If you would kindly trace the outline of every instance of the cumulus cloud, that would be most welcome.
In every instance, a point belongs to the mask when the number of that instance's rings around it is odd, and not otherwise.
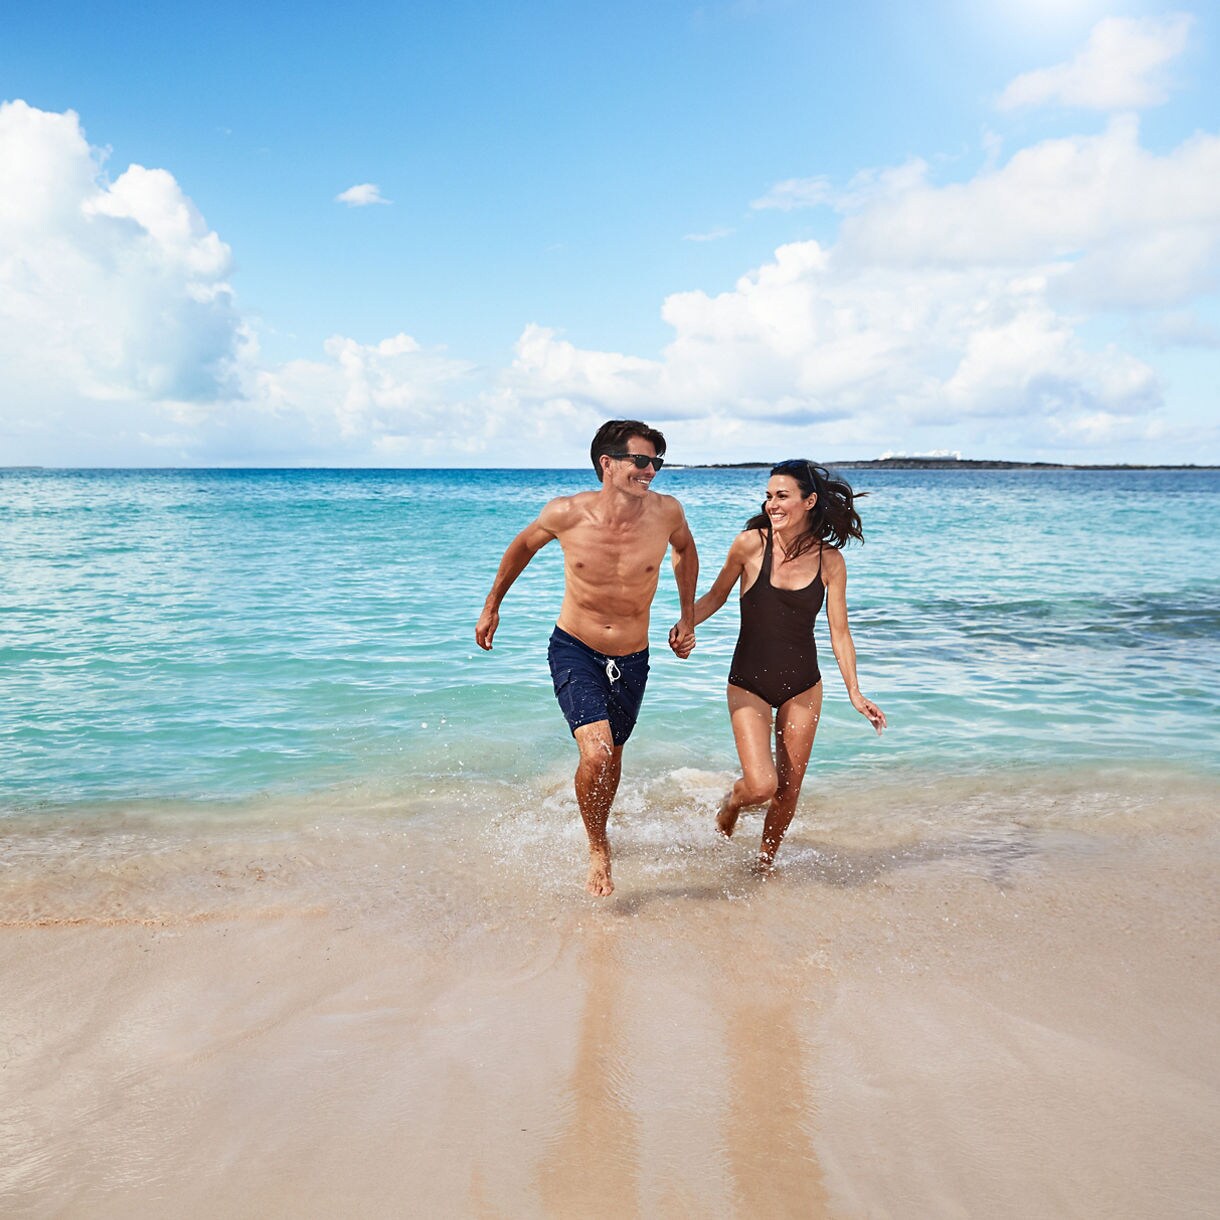
[[[334,201],[343,203],[351,207],[362,207],[372,205],[388,205],[391,201],[383,197],[378,186],[372,183],[362,183],[350,187],[336,196]]]
[[[399,334],[373,344],[363,344],[351,338],[335,335],[324,344],[325,360],[298,360],[256,373],[249,394],[251,411],[288,423],[313,452],[368,452],[382,456],[425,457],[436,438],[460,450],[476,443],[483,427],[476,415],[477,394],[471,394],[471,403],[461,401],[475,367],[438,349],[426,349],[408,334]]]
[[[857,175],[841,190],[818,178],[816,191],[786,190],[775,197],[827,200],[843,214],[837,242],[792,242],[723,293],[683,292],[667,297],[662,312],[674,335],[657,360],[576,348],[551,329],[531,327],[522,335],[509,381],[525,402],[597,403],[612,411],[671,421],[705,452],[714,443],[739,453],[752,436],[815,435],[824,443],[890,445],[909,430],[932,437],[941,429],[980,444],[1088,445],[1151,437],[1165,388],[1153,367],[1113,339],[1099,339],[1091,321],[1117,311],[1177,316],[1220,283],[1220,137],[1200,133],[1162,156],[1142,148],[1136,119],[1120,116],[1099,135],[1042,141],[962,182],[936,186],[924,161]]]
[[[530,326],[522,336],[510,377],[513,390],[524,403],[598,405],[605,414],[642,415],[653,420],[691,422],[690,434],[704,452],[717,435],[731,448],[749,440],[751,432],[777,438],[785,431],[858,445],[941,424],[972,428],[979,438],[1008,420],[1024,431],[1086,415],[1117,417],[1143,414],[1159,405],[1160,386],[1150,366],[1109,345],[1094,351],[1048,303],[1046,278],[981,268],[929,271],[845,266],[815,241],[782,246],[773,262],[742,278],[732,291],[713,296],[698,292],[675,294],[665,302],[664,315],[676,333],[659,361],[578,349],[548,329]]]
[[[1126,115],[1113,120],[1101,135],[1045,141],[1018,152],[1004,165],[964,183],[938,187],[921,178],[882,195],[843,221],[840,257],[854,262],[906,266],[1027,266],[1055,261],[1055,290],[1065,299],[1099,308],[1167,306],[1213,288],[1220,273],[1220,137],[1200,133],[1163,156],[1141,147],[1137,119]]]
[[[637,416],[665,425],[676,460],[739,460],[791,451],[840,456],[897,449],[958,449],[977,455],[1128,445],[1167,436],[1158,372],[1118,340],[1204,345],[1215,341],[1209,302],[1220,277],[1220,137],[1202,132],[1163,154],[1144,149],[1134,117],[1118,117],[1097,135],[1041,141],[1001,161],[998,150],[970,180],[939,186],[923,160],[857,174],[841,187],[817,178],[817,189],[773,191],[774,198],[827,202],[842,218],[834,240],[789,242],[723,292],[673,292],[660,307],[671,341],[649,355],[577,347],[556,326],[526,324],[507,367],[487,370],[403,333],[372,343],[337,334],[314,357],[269,366],[229,287],[231,253],[167,170],[130,166],[111,180],[73,113],[49,114],[14,102],[0,108],[0,442],[16,440],[23,461],[195,463],[529,464],[539,452],[580,454],[597,423],[610,416]],[[1123,325],[1098,325],[1118,313]]]
[[[58,387],[92,400],[208,400],[228,392],[247,334],[228,286],[231,254],[168,172],[132,165],[111,183],[102,172],[102,156],[88,146],[75,113],[51,114],[16,101],[0,105],[0,344],[10,394],[17,387]]]
[[[480,445],[489,412],[471,381],[472,366],[401,334],[372,345],[341,336],[329,340],[320,358],[264,368],[255,334],[238,309],[229,281],[232,254],[167,170],[131,165],[111,181],[105,173],[105,155],[88,144],[76,113],[47,113],[18,100],[0,105],[0,439],[7,460],[59,460],[75,464],[200,461],[422,461],[439,445],[453,452]]]
[[[1014,79],[1003,92],[998,103],[1002,111],[1049,104],[1098,110],[1138,109],[1163,103],[1170,96],[1163,69],[1185,50],[1193,21],[1192,15],[1181,13],[1161,18],[1110,17],[1096,23],[1083,50],[1070,62],[1028,72]]]

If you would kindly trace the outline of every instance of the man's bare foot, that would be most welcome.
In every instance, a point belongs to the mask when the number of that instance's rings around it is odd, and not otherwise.
[[[718,832],[727,838],[732,838],[738,819],[739,811],[730,812],[731,792],[721,801],[716,818],[716,824]]]
[[[751,867],[751,872],[757,877],[765,879],[772,876],[775,871],[774,856],[760,850]]]
[[[586,882],[586,888],[589,893],[595,896],[608,896],[613,893],[614,887],[611,877],[610,857],[608,849],[600,849],[590,848],[590,864]]]

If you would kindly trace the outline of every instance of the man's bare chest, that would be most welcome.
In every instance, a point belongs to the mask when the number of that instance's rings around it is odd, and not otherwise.
[[[602,580],[628,581],[654,579],[665,554],[668,542],[662,531],[639,523],[624,524],[588,523],[571,530],[560,540],[564,551],[566,565],[573,573],[595,582]]]

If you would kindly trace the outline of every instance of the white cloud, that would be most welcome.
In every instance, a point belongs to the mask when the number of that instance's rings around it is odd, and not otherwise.
[[[49,114],[17,101],[0,104],[0,351],[8,393],[53,387],[93,400],[208,400],[226,392],[247,336],[229,290],[230,253],[168,173],[132,165],[111,183],[102,172],[102,157],[87,145],[75,113]]]
[[[0,105],[0,461],[124,462],[419,460],[438,447],[477,447],[487,427],[470,366],[401,334],[369,346],[341,336],[328,341],[323,359],[263,368],[255,335],[238,310],[228,282],[232,255],[168,171],[132,165],[110,182],[103,171],[104,155],[88,145],[75,112],[52,114],[17,101]]]
[[[409,335],[399,334],[373,345],[338,335],[325,342],[325,361],[294,360],[276,369],[258,371],[249,395],[252,410],[295,420],[296,429],[311,437],[314,447],[403,447],[420,436],[439,435],[451,441],[470,434],[472,422],[460,402],[461,391],[474,369],[437,349],[425,349]]]
[[[839,257],[854,262],[897,266],[958,267],[1054,266],[1054,289],[1063,299],[1097,308],[1168,306],[1214,288],[1220,271],[1220,137],[1201,132],[1162,157],[1141,147],[1137,120],[1129,116],[1113,119],[1101,135],[1049,140],[1019,151],[1004,165],[964,183],[938,187],[913,178],[849,216],[842,225]]]
[[[372,205],[388,205],[391,201],[382,197],[379,187],[372,183],[362,183],[350,187],[336,196],[334,201],[343,203],[351,207],[362,207]]]
[[[1087,414],[1120,417],[1147,413],[1159,404],[1160,389],[1154,370],[1126,352],[1108,346],[1094,351],[1048,303],[1045,277],[1017,276],[991,269],[922,270],[842,266],[816,242],[782,246],[773,262],[742,278],[732,291],[713,296],[694,291],[668,297],[663,312],[676,334],[658,362],[613,353],[582,351],[542,327],[526,328],[510,378],[514,392],[524,404],[573,403],[600,407],[604,415],[632,415],[685,425],[695,451],[706,454],[719,434],[729,455],[766,435],[773,447],[785,435],[818,437],[820,443],[885,446],[886,438],[950,422],[980,436],[1009,420],[1019,432],[1040,431],[1039,421],[1064,421]]]
[[[835,188],[828,177],[784,180],[772,186],[765,195],[751,202],[751,209],[791,211],[817,206],[828,206],[838,211],[856,211],[878,199],[901,194],[923,181],[929,168],[922,159],[913,158],[899,166],[858,171],[844,188]]]
[[[751,208],[757,210],[773,210],[788,211],[820,205],[831,201],[833,192],[828,178],[819,176],[805,179],[787,179],[772,186],[765,195],[751,202]]]
[[[1116,336],[1205,344],[1220,266],[1220,137],[1202,132],[1162,155],[1144,150],[1134,118],[1118,118],[1097,135],[1045,141],[989,163],[969,181],[938,187],[923,160],[855,175],[844,188],[818,187],[843,217],[836,241],[788,243],[724,292],[673,292],[661,306],[672,340],[656,356],[579,348],[551,326],[525,325],[507,369],[483,369],[402,333],[373,344],[335,335],[313,359],[266,365],[229,289],[230,253],[167,171],[131,166],[110,182],[73,113],[54,115],[13,102],[0,108],[0,444],[20,461],[193,463],[512,464],[582,451],[597,424],[609,416],[638,416],[664,425],[676,460],[739,460],[791,451],[840,456],[897,449],[954,449],[978,456],[1171,443],[1157,370],[1117,343]],[[1097,322],[1121,310],[1124,326]]]
[[[475,369],[441,350],[425,348],[408,335],[400,334],[368,345],[346,336],[331,337],[317,357],[264,368],[253,348],[239,367],[240,383],[232,395],[205,403],[109,404],[105,413],[107,435],[93,428],[90,416],[60,412],[70,422],[73,435],[62,443],[80,439],[88,458],[69,452],[58,459],[74,464],[95,460],[102,464],[260,464],[421,465],[450,463],[465,454],[484,455],[502,432],[493,397],[472,378]],[[27,425],[24,442],[33,447],[41,437]]]
[[[1108,17],[1096,23],[1083,50],[1070,62],[1028,72],[1011,81],[997,103],[1004,110],[1051,104],[1098,110],[1137,109],[1160,104],[1168,99],[1169,91],[1162,70],[1185,50],[1194,19],[1190,14],[1180,13],[1161,18]]]
[[[588,403],[673,424],[700,453],[720,444],[726,457],[766,438],[816,436],[821,453],[827,444],[887,447],[943,432],[979,447],[1102,444],[1152,437],[1165,390],[1156,369],[1090,324],[1114,312],[1183,310],[1213,291],[1220,280],[1220,137],[1200,133],[1162,156],[1142,148],[1135,118],[1115,118],[1100,135],[1043,141],[961,183],[936,186],[923,162],[858,175],[841,191],[820,180],[817,193],[845,213],[837,243],[793,242],[724,293],[676,292],[662,306],[674,337],[657,360],[577,349],[550,330],[531,326],[522,337],[510,382],[522,401]]]

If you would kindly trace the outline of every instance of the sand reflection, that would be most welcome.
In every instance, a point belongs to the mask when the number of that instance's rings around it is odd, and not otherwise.
[[[564,1132],[545,1153],[539,1167],[539,1190],[550,1214],[570,1216],[605,1215],[608,1208],[616,1214],[636,1214],[638,1206],[639,1134],[628,1090],[629,1048],[623,1022],[623,967],[612,931],[594,926],[580,945],[584,992],[576,1050],[565,1099],[573,1114]]]
[[[744,1214],[817,1218],[830,1214],[810,1139],[815,1117],[805,1082],[804,1050],[799,1028],[799,998],[768,996],[757,1001],[735,1004],[732,1013],[733,1040],[729,1060],[730,1098],[728,1112],[727,1151],[736,1201]]]
[[[570,944],[584,989],[561,1104],[567,1116],[561,1133],[549,1141],[538,1161],[539,1194],[548,1215],[657,1215],[817,1217],[830,1215],[814,1146],[818,1124],[807,1076],[815,1061],[809,1031],[815,1027],[826,975],[808,963],[806,948],[782,937],[760,939],[749,907],[730,907],[721,897],[716,901],[650,905],[646,932],[634,919],[581,927]]]

